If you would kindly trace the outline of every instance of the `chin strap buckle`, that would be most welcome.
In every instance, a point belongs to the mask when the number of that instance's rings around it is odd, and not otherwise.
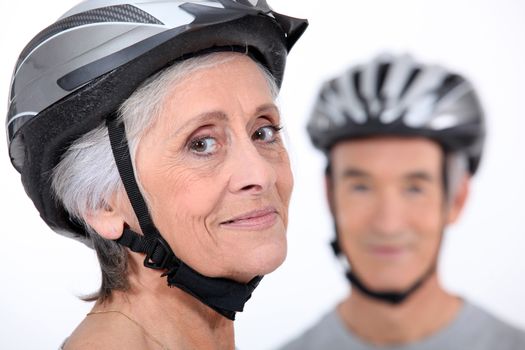
[[[161,270],[167,269],[172,270],[174,266],[179,266],[180,262],[175,256],[168,243],[159,235],[150,239],[146,238],[145,247],[145,255],[144,266],[154,269]]]
[[[175,255],[168,244],[160,235],[156,233],[145,236],[136,233],[128,228],[125,228],[121,237],[116,241],[122,245],[128,247],[131,251],[145,254],[144,265],[149,268],[160,270],[172,270],[177,269],[180,265],[180,260]]]

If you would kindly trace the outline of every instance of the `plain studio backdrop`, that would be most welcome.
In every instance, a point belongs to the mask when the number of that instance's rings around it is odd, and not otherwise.
[[[403,0],[334,1],[275,0],[269,3],[279,12],[309,19],[310,27],[290,55],[280,100],[295,179],[295,187],[290,210],[288,259],[278,270],[265,278],[236,321],[237,347],[242,350],[271,349],[304,330],[341,299],[349,290],[341,269],[327,245],[333,236],[332,225],[325,202],[322,175],[325,159],[310,146],[305,127],[314,97],[322,81],[343,71],[349,64],[365,60],[382,52],[411,53],[422,60],[444,64],[467,75],[478,89],[487,113],[488,137],[480,171],[474,180],[469,201],[459,223],[447,231],[439,267],[444,285],[450,290],[467,297],[509,322],[525,328],[525,256],[524,201],[525,195],[525,118],[524,113],[525,53],[523,37],[525,30],[525,3],[518,0],[483,1],[433,0],[429,1]],[[78,296],[93,292],[99,285],[99,271],[94,252],[81,244],[53,233],[40,219],[36,210],[24,192],[17,172],[10,166],[5,140],[0,141],[1,190],[0,337],[0,347],[4,349],[56,349],[91,308],[91,304],[79,300]],[[72,0],[1,1],[0,98],[7,102],[11,74],[18,55],[31,38],[75,4]],[[0,114],[6,116],[6,103],[0,107]]]

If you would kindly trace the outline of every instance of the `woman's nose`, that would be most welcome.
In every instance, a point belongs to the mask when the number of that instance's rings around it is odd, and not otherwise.
[[[274,185],[277,179],[277,174],[274,164],[260,153],[256,146],[251,142],[246,142],[231,154],[231,164],[230,191],[236,193],[243,193],[253,195],[261,194],[265,192]]]

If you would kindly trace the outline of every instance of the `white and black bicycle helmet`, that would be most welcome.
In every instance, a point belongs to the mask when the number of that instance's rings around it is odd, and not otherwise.
[[[117,242],[145,255],[144,265],[164,271],[170,285],[179,287],[227,317],[233,319],[236,311],[241,311],[261,277],[256,278],[245,285],[231,280],[202,276],[175,256],[169,246],[155,227],[134,176],[123,125],[115,119],[119,107],[148,77],[179,60],[215,51],[236,51],[246,53],[266,67],[280,86],[283,76],[287,54],[307,27],[307,21],[290,17],[274,12],[264,0],[127,0],[89,0],[79,4],[37,35],[23,50],[16,65],[11,83],[6,126],[9,152],[12,164],[20,173],[25,190],[34,203],[44,221],[55,231],[90,245],[88,234],[83,226],[70,217],[60,202],[56,201],[51,188],[50,174],[72,142],[102,124],[106,122],[117,167],[144,235],[125,229],[122,237]]]
[[[382,135],[421,136],[435,140],[448,152],[461,152],[467,157],[469,170],[472,175],[477,169],[481,158],[485,134],[484,112],[472,85],[463,77],[440,66],[418,63],[410,55],[381,55],[368,63],[352,67],[341,75],[325,83],[319,93],[307,129],[314,145],[326,153],[339,141],[363,137]]]

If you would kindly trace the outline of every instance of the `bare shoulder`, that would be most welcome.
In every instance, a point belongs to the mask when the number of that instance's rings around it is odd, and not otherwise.
[[[76,350],[93,349],[108,350],[125,349],[129,350],[150,348],[147,341],[140,332],[139,332],[123,318],[116,315],[112,317],[100,317],[103,315],[92,315],[87,317],[80,323],[67,340],[63,348],[65,350]]]

